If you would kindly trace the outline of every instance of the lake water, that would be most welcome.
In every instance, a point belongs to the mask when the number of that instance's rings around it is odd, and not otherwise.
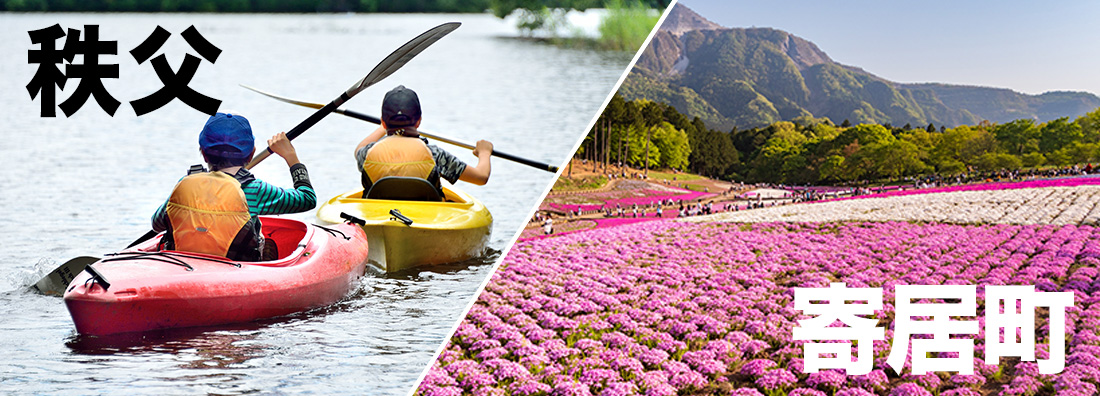
[[[0,14],[0,158],[4,159],[0,180],[0,373],[0,394],[279,394],[300,393],[406,394],[412,387],[492,269],[498,254],[479,261],[397,274],[369,276],[351,298],[324,310],[239,326],[154,333],[117,339],[78,336],[61,299],[27,292],[27,286],[64,261],[80,255],[99,255],[120,249],[148,230],[148,219],[189,165],[198,163],[197,135],[207,117],[178,100],[139,118],[127,102],[146,96],[163,86],[149,62],[139,65],[129,53],[160,25],[173,34],[160,51],[177,70],[185,53],[197,54],[179,35],[191,24],[222,52],[214,64],[204,60],[188,87],[223,101],[221,110],[233,110],[249,118],[259,142],[302,121],[312,111],[278,102],[238,87],[245,84],[299,99],[327,103],[364,76],[387,54],[421,32],[442,22],[459,21],[465,25],[419,55],[394,75],[350,100],[344,107],[377,116],[383,93],[400,83],[418,91],[424,111],[423,130],[468,141],[487,138],[501,151],[554,164],[563,163],[628,63],[632,55],[559,48],[516,39],[512,26],[489,15],[210,15]],[[101,40],[117,40],[119,55],[101,57],[101,63],[120,65],[120,79],[103,80],[108,92],[123,104],[112,118],[91,99],[72,117],[40,118],[40,99],[31,100],[25,87],[38,67],[27,62],[27,51],[34,48],[27,33],[56,23],[67,29],[98,24]],[[358,186],[352,149],[375,125],[332,114],[293,142],[321,201]],[[488,205],[495,218],[491,247],[503,251],[554,177],[549,173],[494,158],[492,178],[487,186],[459,186]],[[291,185],[284,161],[273,156],[253,170],[259,178],[283,186]],[[477,161],[467,150],[442,145],[466,161]],[[57,95],[59,103],[75,91],[76,79]],[[313,213],[290,216],[313,221]]]

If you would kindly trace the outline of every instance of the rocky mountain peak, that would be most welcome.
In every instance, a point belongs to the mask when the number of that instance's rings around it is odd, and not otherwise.
[[[682,4],[677,3],[669,13],[660,29],[671,33],[676,36],[688,31],[697,30],[708,30],[723,29],[724,27],[708,20]]]

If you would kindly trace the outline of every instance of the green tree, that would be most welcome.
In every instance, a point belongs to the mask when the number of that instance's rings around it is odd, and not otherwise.
[[[992,132],[997,140],[1011,153],[1018,155],[1025,154],[1030,146],[1038,150],[1037,141],[1040,131],[1032,119],[1021,119],[993,127]]]
[[[803,145],[795,143],[799,138],[783,133],[768,140],[767,144],[759,150],[758,154],[754,157],[749,176],[756,181],[763,181],[787,183],[801,183],[809,181],[808,162]]]
[[[862,124],[846,129],[834,140],[834,144],[838,146],[845,146],[856,141],[861,145],[868,146],[866,145],[884,144],[892,142],[895,138],[888,128],[881,125],[871,124]]]
[[[790,146],[797,146],[805,144],[809,140],[794,123],[785,121],[778,122],[769,127],[772,131],[770,139],[783,139],[788,141]]]
[[[997,142],[991,133],[984,129],[971,127],[965,125],[950,129],[943,133],[939,143],[930,154],[930,161],[939,169],[946,167],[953,170],[956,166],[953,162],[959,162],[966,165],[973,165],[978,157],[987,153],[997,151]]]
[[[1096,143],[1074,142],[1061,149],[1056,151],[1055,157],[1062,159],[1058,165],[1069,165],[1094,162],[1098,160],[1097,154],[1100,149],[1100,144]]]
[[[939,173],[946,175],[953,175],[963,173],[967,171],[966,164],[956,160],[952,159],[947,159],[937,164],[936,168]]]
[[[519,28],[529,33],[538,30],[556,31],[563,24],[565,11],[574,10],[582,11],[592,8],[611,8],[616,5],[604,0],[488,0],[488,7],[496,17],[504,18],[516,12],[518,13]],[[656,21],[646,13],[642,21],[638,21],[639,14],[637,10],[642,7],[652,9],[665,9],[669,3],[665,0],[643,0],[627,4],[617,3],[620,11],[615,16],[607,27],[601,27],[601,32],[605,30],[617,37],[633,37],[637,35],[636,30],[645,25],[651,27],[645,31],[651,30]],[[626,42],[624,49],[636,50],[640,44],[633,45]]]
[[[667,122],[663,122],[649,127],[651,139],[652,140],[650,150],[655,150],[659,151],[660,162],[656,164],[650,163],[651,167],[656,166],[675,169],[686,170],[689,164],[688,160],[691,152],[691,147],[686,134],[683,130],[677,129]]]
[[[700,174],[714,178],[725,176],[726,172],[735,164],[739,157],[738,152],[733,146],[729,137],[723,133],[712,130],[704,130],[693,135],[691,149],[691,169]]]
[[[1083,141],[1090,142],[1100,142],[1100,109],[1096,109],[1095,111],[1089,112],[1075,120],[1075,123],[1079,125],[1081,129],[1083,137]]]
[[[844,166],[846,158],[840,155],[830,155],[819,165],[818,169],[820,180],[828,182],[835,181],[842,181],[851,180],[845,178]]]
[[[3,3],[5,10],[9,11],[26,12],[31,11],[36,12],[49,11],[49,6],[47,0],[7,0]]]
[[[836,138],[840,134],[840,130],[835,126],[827,122],[820,123],[814,124],[807,129],[803,131],[811,140],[831,140]]]
[[[980,155],[975,161],[976,170],[983,171],[1015,170],[1022,168],[1022,162],[1018,156],[1006,153],[991,153]]]
[[[915,145],[920,150],[922,159],[927,159],[928,154],[942,138],[934,132],[928,132],[925,130],[918,128],[896,136],[900,140],[905,141]]]
[[[1030,168],[1037,167],[1043,165],[1047,161],[1046,157],[1042,154],[1037,152],[1032,152],[1020,156],[1022,166]]]
[[[662,160],[661,153],[653,143],[650,128],[640,124],[634,124],[626,127],[627,147],[628,155],[626,155],[625,161],[635,167],[644,167],[648,162],[649,168],[658,167]]]
[[[905,176],[917,175],[926,171],[927,166],[921,159],[920,149],[913,143],[902,140],[896,140],[888,143],[876,145],[868,148],[868,157],[874,162],[873,174],[878,177],[891,178],[898,178]]]
[[[600,0],[490,0],[490,8],[497,17],[503,18],[518,10],[524,11],[539,10],[545,8],[552,8],[583,11],[589,8],[598,8],[605,7],[604,1]],[[669,5],[669,0],[646,0],[638,2],[649,8],[664,10]]]
[[[653,126],[658,125],[664,121],[664,107],[667,105],[651,101],[644,101],[640,109],[643,122],[647,126]]]
[[[659,19],[660,14],[652,15],[649,8],[635,0],[626,3],[622,0],[606,0],[606,6],[608,13],[601,22],[598,28],[601,45],[607,49],[634,52],[639,49],[654,27]]]
[[[1082,140],[1084,136],[1082,130],[1081,125],[1069,122],[1067,116],[1047,122],[1040,127],[1039,147],[1042,152],[1051,152],[1059,150],[1077,141]]]

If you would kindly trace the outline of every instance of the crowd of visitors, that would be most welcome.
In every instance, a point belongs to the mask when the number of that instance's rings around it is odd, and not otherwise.
[[[736,183],[720,193],[688,202],[671,199],[660,199],[652,202],[625,206],[619,203],[605,205],[600,209],[586,212],[576,208],[565,213],[539,210],[530,221],[534,225],[541,225],[545,235],[553,232],[553,216],[566,221],[581,218],[597,219],[602,218],[632,218],[649,217],[664,218],[666,213],[675,213],[676,218],[711,214],[721,211],[734,211],[755,209],[797,203],[820,201],[842,197],[867,195],[897,190],[932,188],[975,183],[1007,181],[1019,181],[1038,178],[1067,177],[1089,175],[1099,171],[1090,164],[1058,168],[982,172],[970,170],[962,174],[946,175],[934,174],[904,179],[901,183],[873,185],[866,181],[851,185],[835,186],[793,186],[780,184],[760,183],[754,184]],[[619,179],[647,180],[647,175],[642,171],[619,167],[615,171],[603,174],[610,180]],[[766,200],[761,196],[749,197],[736,194],[757,189],[772,189],[785,191],[782,195],[771,197]],[[675,184],[684,188],[683,182],[677,182],[675,176],[670,180],[651,181],[668,185]]]

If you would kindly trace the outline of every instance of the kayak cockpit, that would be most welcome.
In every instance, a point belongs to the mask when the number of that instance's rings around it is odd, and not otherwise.
[[[267,261],[249,262],[241,262],[250,265],[257,265],[273,267],[290,265],[298,261],[304,252],[307,244],[315,230],[302,222],[274,217],[262,217],[262,232],[264,236],[265,249],[273,249],[276,259]],[[205,257],[210,259],[228,261],[226,258],[212,255],[192,252],[172,250],[164,250],[161,241],[163,233],[135,247],[129,252],[142,253],[173,253],[198,257]]]
[[[413,177],[390,176],[384,177],[373,183],[370,189],[362,196],[366,199],[415,201],[440,202],[442,198],[434,186],[425,179]]]

